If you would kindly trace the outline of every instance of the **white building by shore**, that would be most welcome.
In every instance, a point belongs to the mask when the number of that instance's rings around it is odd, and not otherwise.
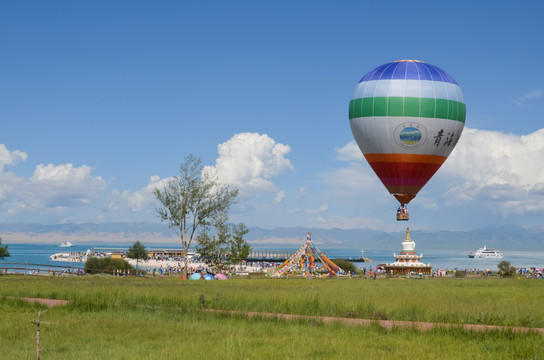
[[[407,229],[405,238],[401,244],[402,248],[400,254],[393,254],[396,260],[392,263],[388,263],[383,265],[388,274],[394,275],[398,274],[405,275],[409,275],[410,273],[423,274],[431,274],[432,268],[430,264],[425,264],[421,262],[423,254],[419,255],[415,252],[415,242],[410,237],[409,227]]]

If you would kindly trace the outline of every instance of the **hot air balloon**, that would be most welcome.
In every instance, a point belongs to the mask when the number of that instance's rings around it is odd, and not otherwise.
[[[352,133],[360,149],[371,167],[390,193],[399,201],[400,205],[397,211],[397,220],[409,220],[406,204],[411,201],[441,166],[457,144],[464,127],[466,109],[463,96],[459,85],[448,73],[433,65],[416,60],[399,60],[378,67],[366,74],[357,85],[349,106],[349,116]]]

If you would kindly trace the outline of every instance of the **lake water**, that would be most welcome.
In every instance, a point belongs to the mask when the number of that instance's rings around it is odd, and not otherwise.
[[[504,259],[469,259],[467,253],[462,251],[422,251],[416,253],[424,255],[422,261],[429,264],[435,269],[463,269],[496,270],[499,262],[503,260],[509,261],[513,267],[529,267],[544,268],[544,252],[503,251]],[[95,247],[128,247],[126,243],[122,244],[101,245],[91,244],[77,244],[70,248],[62,248],[55,244],[7,244],[11,256],[0,261],[0,266],[10,266],[5,263],[20,263],[39,264],[42,269],[50,266],[75,267],[83,267],[82,263],[52,261],[49,256],[59,252],[84,252]],[[398,250],[366,250],[364,256],[372,260],[372,263],[355,263],[359,267],[373,267],[381,263],[389,263],[394,261],[393,252],[400,253],[400,245]],[[361,254],[360,250],[343,250],[320,248],[329,258],[360,258]],[[171,244],[152,245],[153,248],[179,248]],[[296,249],[284,249],[288,250],[298,250]]]

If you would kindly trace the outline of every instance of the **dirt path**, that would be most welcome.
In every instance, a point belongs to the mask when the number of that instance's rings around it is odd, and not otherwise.
[[[393,329],[394,327],[415,328],[419,330],[426,331],[436,327],[449,328],[460,327],[466,330],[477,331],[489,331],[493,330],[510,331],[520,333],[524,333],[535,332],[544,335],[544,328],[515,327],[505,326],[486,325],[464,324],[448,324],[442,323],[420,322],[392,320],[377,320],[335,317],[302,315],[275,313],[229,310],[203,309],[203,311],[232,315],[244,315],[250,318],[254,317],[269,318],[276,318],[290,320],[310,320],[328,323],[338,322],[358,326],[369,326],[373,324],[378,324],[387,329]],[[56,306],[64,306],[68,304],[69,300],[36,298],[19,298],[30,303],[37,303],[45,305],[50,308]]]
[[[38,303],[46,306],[50,308],[54,307],[55,306],[64,306],[68,304],[70,302],[67,300],[52,299],[36,298],[29,298],[25,297],[21,298],[12,297],[8,297],[8,298],[13,299],[20,299],[26,301],[30,303]]]
[[[492,330],[511,331],[519,333],[524,333],[535,332],[544,335],[544,328],[513,327],[505,326],[462,324],[457,325],[453,324],[408,321],[386,320],[379,320],[363,319],[317,316],[295,315],[289,314],[258,312],[249,312],[230,310],[225,310],[205,309],[204,311],[233,315],[245,315],[250,318],[252,317],[271,318],[277,318],[289,320],[298,320],[296,319],[319,321],[327,323],[337,322],[359,326],[369,326],[373,324],[378,324],[387,329],[391,329],[395,327],[415,328],[424,331],[437,327],[450,328],[460,327],[466,330],[479,331],[490,331]]]

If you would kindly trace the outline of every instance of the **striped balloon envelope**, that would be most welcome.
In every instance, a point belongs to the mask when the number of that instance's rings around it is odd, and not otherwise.
[[[459,85],[449,74],[437,67],[417,60],[398,60],[378,67],[366,74],[356,86],[349,108],[349,116],[351,129],[357,144],[372,168],[387,189],[403,205],[409,203],[442,165],[457,143],[464,128],[466,109],[463,96]]]

